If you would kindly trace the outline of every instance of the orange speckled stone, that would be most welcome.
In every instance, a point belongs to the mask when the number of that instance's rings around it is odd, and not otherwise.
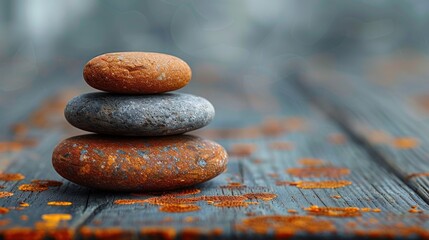
[[[97,89],[113,93],[128,94],[150,94],[166,92],[180,89],[188,84],[192,75],[191,70],[187,63],[180,59],[170,55],[159,53],[137,52],[120,52],[116,53],[107,53],[96,57],[90,60],[84,67],[83,75],[86,82],[91,86]]]
[[[213,178],[220,174],[226,169],[227,155],[223,147],[212,141],[189,135],[180,135],[164,137],[142,138],[134,137],[119,137],[89,134],[69,138],[61,142],[54,150],[52,160],[55,170],[63,177],[77,184],[98,189],[118,191],[161,191],[182,188],[204,182]]]

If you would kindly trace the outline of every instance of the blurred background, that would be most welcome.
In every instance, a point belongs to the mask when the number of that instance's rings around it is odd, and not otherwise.
[[[376,76],[377,84],[391,83],[404,72],[412,71],[428,77],[426,56],[429,48],[429,3],[424,0],[405,1],[401,0],[363,0],[359,1],[325,0],[321,1],[283,0],[262,1],[258,0],[234,1],[185,0],[115,1],[75,0],[71,1],[43,0],[1,0],[0,6],[0,109],[3,121],[26,106],[30,109],[39,103],[37,96],[41,99],[54,89],[71,86],[85,88],[86,84],[82,78],[82,69],[85,63],[93,57],[102,53],[120,51],[143,51],[162,52],[178,56],[188,62],[193,70],[193,79],[185,91],[203,95],[216,104],[216,99],[223,98],[238,108],[243,104],[258,104],[264,106],[260,111],[276,111],[275,106],[269,102],[270,89],[266,87],[277,81],[288,79],[295,70],[320,65],[355,73],[361,76]],[[237,92],[257,93],[258,101],[242,98]],[[236,114],[225,121],[239,122],[241,116]],[[192,89],[206,89],[201,92]],[[28,94],[35,95],[28,99]]]

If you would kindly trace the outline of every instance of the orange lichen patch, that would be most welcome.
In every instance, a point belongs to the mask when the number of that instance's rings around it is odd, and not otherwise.
[[[24,207],[29,207],[30,205],[31,204],[24,202],[22,202],[18,205],[21,207],[26,208]]]
[[[9,212],[9,209],[4,207],[0,207],[0,214],[5,214]]]
[[[324,160],[315,158],[303,158],[297,161],[301,165],[303,165],[309,167],[316,167],[321,166],[326,164],[326,162]]]
[[[255,144],[247,143],[239,143],[232,145],[230,150],[229,153],[232,156],[242,157],[246,157],[251,155],[256,151],[257,147]]]
[[[4,142],[0,142],[0,152],[14,152],[22,150],[24,147],[24,145],[22,143],[13,141],[8,142],[6,141],[2,141]]]
[[[415,148],[419,146],[419,140],[415,138],[411,137],[401,137],[393,139],[392,143],[393,147],[397,148],[398,149],[402,149],[406,150],[407,149],[411,149]]]
[[[15,194],[11,192],[1,191],[0,194],[0,198],[10,197],[14,195]]]
[[[276,237],[279,238],[291,237],[297,233],[301,233],[304,232],[314,234],[320,233],[333,232],[336,230],[335,225],[331,221],[322,219],[318,219],[312,216],[289,216],[276,215],[272,216],[259,216],[251,217],[243,219],[241,223],[238,224],[234,227],[239,231],[251,231],[255,233],[262,234],[266,234],[271,231],[273,231]]]
[[[18,187],[18,189],[21,191],[28,191],[39,192],[43,191],[48,190],[48,187],[43,185],[35,184],[23,184]]]
[[[63,221],[67,221],[72,219],[72,215],[68,214],[60,213],[55,213],[51,214],[44,214],[41,216],[42,220],[46,221],[55,222]]]
[[[381,209],[377,208],[372,209],[372,212],[377,212],[377,213],[381,212]]]
[[[28,221],[29,217],[26,215],[21,215],[20,218],[22,221]]]
[[[295,182],[294,186],[298,187],[296,188],[307,189],[316,189],[318,188],[331,189],[344,187],[352,184],[352,182],[344,180],[340,180],[342,181],[301,181]]]
[[[59,181],[54,180],[50,180],[34,179],[36,180],[32,180],[31,183],[36,184],[43,186],[50,187],[58,187],[62,185],[63,183]]]
[[[196,205],[192,204],[180,204],[174,205],[176,204],[172,204],[170,205],[164,205],[159,208],[159,210],[163,212],[176,213],[188,212],[199,211],[200,209],[200,207]]]
[[[263,122],[261,126],[262,133],[265,135],[270,136],[278,136],[282,134],[286,129],[286,128],[282,122],[279,119],[275,118],[266,118]]]
[[[414,178],[417,177],[429,177],[429,172],[423,172],[419,173],[416,173],[410,174],[407,176],[405,177],[408,179]]]
[[[262,192],[260,193],[249,193],[242,195],[245,197],[249,199],[260,199],[264,201],[269,201],[277,197],[277,195],[272,193]]]
[[[217,202],[213,203],[213,206],[218,207],[224,207],[228,208],[237,207],[246,207],[250,205],[255,205],[259,204],[256,202],[252,202],[234,201],[223,201],[221,202]]]
[[[332,195],[331,198],[337,199],[341,199],[343,197],[339,195]]]
[[[72,204],[72,202],[66,201],[51,201],[47,203],[47,205],[52,206],[71,206]]]
[[[139,204],[143,204],[147,201],[143,199],[119,199],[114,201],[114,204],[121,205],[126,205]]]
[[[25,176],[19,173],[0,173],[0,181],[17,181],[25,179]]]
[[[294,147],[292,143],[288,142],[271,142],[270,144],[269,142],[268,148],[274,150],[292,150]]]
[[[373,209],[369,208],[365,207],[367,208],[360,208],[360,211],[363,212],[369,212]]]
[[[354,217],[361,216],[361,213],[359,208],[355,207],[319,207],[315,205],[313,205],[308,208],[304,208],[305,211],[312,215],[318,215],[332,217]]]
[[[149,237],[151,239],[163,239],[167,240],[171,239],[175,239],[176,235],[176,229],[172,227],[145,227],[140,230],[141,235],[145,237]]]
[[[247,186],[242,184],[243,183],[237,182],[229,182],[231,183],[227,183],[229,184],[225,186],[219,186],[222,188],[242,188]]]
[[[303,178],[304,177],[324,177],[335,178],[343,176],[350,174],[350,170],[348,168],[336,167],[306,167],[302,168],[291,168],[287,169],[287,173],[294,176]]]
[[[411,206],[411,207],[408,211],[408,212],[413,213],[422,213],[424,212],[420,209],[418,209],[418,206]]]
[[[345,135],[340,133],[335,133],[328,136],[328,141],[333,144],[337,144],[338,145],[343,144],[347,142],[347,139]]]
[[[80,232],[84,239],[101,239],[105,240],[124,239],[131,239],[132,237],[132,233],[123,229],[117,227],[103,228],[98,228],[82,227],[80,231]]]

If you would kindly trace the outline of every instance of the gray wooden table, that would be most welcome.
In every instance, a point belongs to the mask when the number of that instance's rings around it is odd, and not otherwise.
[[[429,88],[426,73],[412,74],[401,73],[402,80],[390,82],[375,74],[348,74],[310,64],[278,81],[256,75],[246,81],[261,77],[259,81],[245,83],[233,80],[235,76],[216,78],[211,75],[195,77],[192,84],[182,91],[208,98],[216,107],[216,120],[207,128],[191,133],[213,139],[223,145],[230,152],[228,171],[216,178],[185,192],[167,193],[117,193],[92,190],[71,183],[57,175],[51,166],[51,154],[54,147],[61,139],[83,133],[68,126],[62,115],[64,105],[71,97],[89,89],[82,89],[83,84],[75,79],[64,84],[54,79],[65,76],[51,74],[43,85],[21,90],[17,93],[5,93],[0,100],[0,124],[1,128],[0,159],[0,238],[7,239],[147,239],[195,239],[307,238],[343,239],[348,238],[429,238],[429,120],[428,115],[429,101],[425,94]],[[152,199],[162,199],[163,194],[183,202],[198,198],[207,200],[196,201],[199,211],[168,212]],[[36,180],[54,180],[40,183]]]

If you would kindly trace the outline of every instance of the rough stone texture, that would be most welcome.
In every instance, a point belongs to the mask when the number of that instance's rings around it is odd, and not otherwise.
[[[130,94],[149,94],[166,92],[179,89],[187,85],[191,78],[192,73],[190,67],[182,60],[176,57],[170,55],[158,53],[134,52],[119,52],[117,53],[109,53],[98,56],[89,61],[84,68],[83,75],[86,82],[91,86],[97,89],[113,93]]]
[[[159,191],[175,189],[189,186],[204,182],[215,177],[220,174],[226,169],[227,155],[223,147],[214,142],[191,135],[183,135],[164,137],[143,138],[129,137],[118,137],[102,135],[90,134],[73,137],[64,140],[55,148],[52,158],[52,162],[55,169],[61,176],[77,184],[97,189],[119,191]]]
[[[65,108],[65,116],[69,123],[76,127],[87,131],[106,134],[117,135],[140,136],[159,136],[180,134],[206,126],[214,118],[214,107],[205,99],[200,97],[187,94],[169,93],[154,95],[118,95],[106,93],[91,93],[81,95],[72,99]]]

